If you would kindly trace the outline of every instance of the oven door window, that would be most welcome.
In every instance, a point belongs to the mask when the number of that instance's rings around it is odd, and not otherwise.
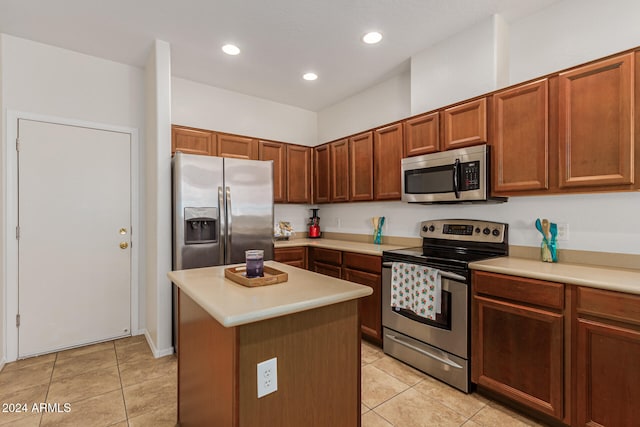
[[[405,171],[405,194],[423,194],[448,193],[454,191],[454,169],[453,165],[445,165],[441,166],[409,170]]]
[[[432,320],[418,315],[410,310],[393,307],[393,311],[398,314],[420,323],[447,330],[451,330],[451,293],[448,291],[442,290],[441,297],[441,313],[436,315],[436,319]]]

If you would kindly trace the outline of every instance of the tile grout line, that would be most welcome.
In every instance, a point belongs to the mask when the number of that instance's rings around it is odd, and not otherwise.
[[[44,400],[45,404],[47,402],[51,386],[53,381],[53,377],[55,370],[55,368],[59,354],[59,350],[58,352],[56,352],[54,360],[48,386],[47,387],[47,391]],[[39,427],[40,425],[41,427],[44,414],[42,412],[40,415],[40,419],[38,425]]]
[[[114,340],[114,350],[116,357],[116,363],[118,371],[118,376],[119,378],[121,395],[122,397],[125,410],[125,414],[127,426],[129,426],[130,425],[129,420],[129,415],[128,411],[127,404],[124,394],[124,387],[122,381],[122,377],[120,367],[120,362],[119,360],[118,353]]]

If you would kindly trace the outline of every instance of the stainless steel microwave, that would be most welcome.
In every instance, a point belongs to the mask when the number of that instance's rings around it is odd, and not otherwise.
[[[491,197],[490,172],[490,147],[486,145],[481,145],[402,159],[402,200],[411,203],[420,203],[505,202],[507,197]]]

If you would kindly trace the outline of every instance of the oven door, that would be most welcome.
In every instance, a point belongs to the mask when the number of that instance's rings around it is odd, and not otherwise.
[[[442,298],[442,309],[435,321],[418,316],[407,310],[399,310],[391,307],[391,263],[386,261],[383,265],[382,278],[382,323],[384,327],[394,330],[412,338],[465,359],[469,358],[468,319],[469,314],[468,299],[468,286],[463,282],[465,278],[456,274],[441,270]]]

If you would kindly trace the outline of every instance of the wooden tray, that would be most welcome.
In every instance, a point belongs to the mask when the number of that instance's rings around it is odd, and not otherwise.
[[[246,272],[246,266],[229,267],[224,270],[225,277],[241,285],[249,287],[256,287],[275,284],[288,281],[288,277],[287,273],[265,265],[263,270],[264,274],[264,277],[248,278],[245,276]]]

